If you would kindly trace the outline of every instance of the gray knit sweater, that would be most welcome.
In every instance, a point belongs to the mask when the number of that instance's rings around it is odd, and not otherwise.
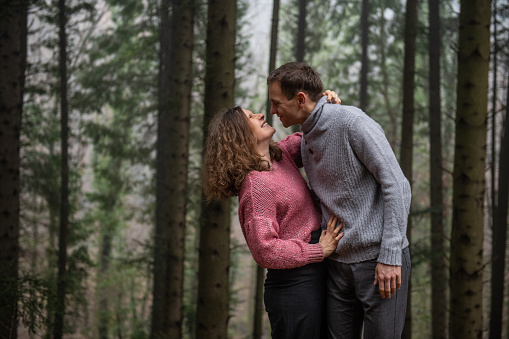
[[[344,237],[340,240],[337,250],[330,258],[343,263],[354,263],[375,259],[382,263],[401,266],[401,251],[409,244],[406,235],[407,221],[411,198],[410,186],[402,171],[381,127],[357,107],[327,104],[324,96],[319,101],[309,118],[301,126],[304,135],[301,148],[303,163],[312,189],[320,200],[322,209],[322,228],[326,224],[331,214],[337,215],[344,223]]]

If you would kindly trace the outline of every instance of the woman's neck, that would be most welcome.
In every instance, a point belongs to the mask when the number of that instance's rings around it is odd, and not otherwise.
[[[262,145],[259,144],[257,148],[257,152],[259,153],[262,158],[262,160],[267,162],[270,169],[271,165],[272,167],[272,162],[271,158],[270,153],[269,143]]]

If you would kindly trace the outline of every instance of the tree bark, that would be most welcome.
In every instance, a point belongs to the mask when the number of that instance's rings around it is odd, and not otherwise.
[[[395,107],[399,106],[399,104],[391,105],[391,97],[389,93],[389,89],[391,85],[389,74],[386,49],[385,45],[386,43],[385,25],[386,21],[384,15],[380,15],[379,24],[380,33],[378,42],[380,57],[381,88],[383,100],[383,106],[390,119],[391,127],[386,132],[389,143],[394,147],[397,142],[396,138],[398,126],[398,121],[399,111]],[[380,12],[383,13],[386,11],[383,3],[380,3]]]
[[[265,277],[265,269],[258,265],[257,264],[256,270],[255,303],[254,309],[253,330],[253,339],[260,339],[262,335],[263,319],[263,315],[264,309],[263,304],[263,294],[264,288],[263,288]],[[277,49],[278,29],[280,0],[273,0],[273,7],[271,29],[271,38],[268,73],[269,75],[275,68]],[[273,117],[270,112],[271,104],[269,97],[268,88],[267,89],[266,114],[266,120],[269,125],[272,125],[273,121]]]
[[[491,204],[492,222],[494,225],[494,219],[496,212],[496,187],[495,183],[496,179],[496,127],[497,105],[497,94],[498,88],[497,84],[498,66],[498,53],[497,18],[497,0],[494,0],[493,9],[493,58],[493,66],[492,89],[492,104],[491,127],[491,168],[490,172]]]
[[[481,338],[483,326],[482,305],[483,239],[486,147],[487,125],[487,100],[490,45],[490,26],[491,0],[462,0],[460,12],[457,88],[455,151],[453,177],[453,213],[451,246],[450,289],[451,293],[450,302],[449,337],[454,338]]]
[[[507,174],[509,170],[509,88],[508,86],[507,95],[506,113],[502,137],[500,145],[498,181],[498,199],[496,212],[493,222],[492,274],[491,283],[491,305],[490,332],[489,339],[502,338],[502,329],[504,293],[505,257],[507,237],[507,225],[509,185],[509,178]]]
[[[102,219],[99,220],[100,226],[101,240],[99,258],[99,266],[97,276],[96,290],[98,329],[98,339],[109,339],[109,331],[111,320],[110,300],[112,300],[111,291],[111,284],[107,283],[110,269],[112,246],[117,226],[119,222],[116,207],[120,202],[123,189],[123,181],[121,175],[121,169],[123,160],[119,154],[114,154],[116,147],[122,147],[117,144],[110,144],[105,147],[108,154],[105,158],[99,156],[98,162],[102,162],[106,163],[105,167],[94,173],[94,175],[103,176],[102,186],[103,190],[99,189],[101,196],[99,203],[99,208],[108,218],[106,222]],[[122,131],[127,130],[114,118],[110,129],[120,128]],[[104,170],[109,172],[97,173]],[[94,169],[97,165],[98,164],[94,164]]]
[[[429,36],[428,40],[429,62],[429,110],[430,164],[430,189],[431,221],[431,277],[432,285],[431,308],[432,338],[447,338],[446,314],[447,304],[447,290],[444,286],[447,279],[444,246],[445,235],[443,221],[444,217],[443,208],[442,158],[441,118],[440,63],[440,52],[441,46],[440,27],[439,0],[428,0],[429,8]]]
[[[305,43],[306,33],[306,10],[307,0],[298,0],[299,9],[298,20],[297,34],[296,38],[295,51],[295,57],[297,62],[304,62],[306,45]],[[292,125],[291,130],[294,132],[300,132],[300,125]]]
[[[400,161],[403,172],[412,186],[413,179],[412,169],[413,161],[413,142],[414,120],[414,114],[415,66],[416,40],[417,6],[417,0],[407,0],[405,20],[405,49],[403,79],[403,108],[402,127],[401,150]],[[411,308],[411,283],[409,279],[407,306],[405,322],[402,338],[411,338],[412,323]],[[407,228],[407,237],[410,243],[412,238],[412,219],[410,214],[408,219]]]
[[[60,133],[61,141],[61,176],[60,199],[60,221],[58,251],[57,295],[55,313],[54,317],[55,321],[53,335],[54,339],[61,339],[63,335],[65,314],[65,300],[67,285],[67,252],[69,209],[69,194],[68,185],[69,177],[68,154],[68,112],[67,89],[68,84],[67,73],[67,40],[66,33],[67,17],[65,0],[59,0],[59,49],[60,95],[61,129]]]
[[[500,258],[500,248],[502,240],[505,251],[505,245],[506,237],[504,232],[504,239],[498,239],[501,235],[497,223],[497,192],[495,184],[496,180],[496,132],[497,98],[497,90],[498,58],[497,11],[497,0],[494,0],[493,7],[493,67],[492,90],[491,138],[491,158],[490,179],[492,236],[492,268],[491,291],[490,327],[489,336],[490,339],[501,338],[502,332],[502,311],[504,295],[504,284],[500,285],[499,278],[499,269],[505,270],[505,252],[504,257]],[[506,225],[502,227],[506,230]],[[495,298],[500,298],[500,300],[495,300]],[[502,173],[499,168],[499,173]]]
[[[165,292],[166,284],[168,252],[167,241],[169,230],[168,224],[163,218],[165,215],[163,202],[167,202],[167,192],[168,188],[164,186],[166,174],[165,169],[167,159],[171,148],[167,147],[168,140],[163,141],[163,139],[168,137],[166,133],[162,133],[167,124],[163,128],[163,122],[169,120],[169,114],[163,105],[164,99],[169,92],[169,84],[170,44],[171,33],[170,28],[170,17],[169,13],[172,0],[162,0],[160,9],[159,54],[158,105],[159,112],[158,121],[158,135],[156,145],[157,152],[156,165],[156,205],[154,251],[153,292],[151,334],[152,338],[160,336],[164,338],[165,328]]]
[[[297,62],[304,62],[305,50],[306,24],[306,10],[307,0],[298,0],[299,2],[298,28],[297,29],[296,45],[295,56]]]
[[[262,336],[262,318],[264,310],[263,294],[264,292],[265,270],[262,266],[256,265],[257,271],[256,269],[255,304],[254,314],[253,331],[253,339],[260,339]]]
[[[27,1],[16,1],[0,0],[0,57],[2,61],[0,65],[0,116],[2,121],[0,128],[0,249],[0,338],[16,338],[18,321],[17,309],[18,295],[18,266],[19,242],[20,182],[19,178],[20,160],[20,130],[23,106],[24,75],[26,60],[27,12]]]
[[[270,45],[269,66],[269,75],[275,68],[277,49],[278,30],[279,14],[280,0],[273,0],[273,9],[271,29],[271,41]],[[266,115],[266,120],[269,125],[272,125],[273,117],[271,113],[270,114],[271,103],[269,99],[268,88],[267,90],[267,94]]]
[[[229,284],[230,220],[230,199],[205,203],[203,198],[200,234],[199,265],[198,278],[199,282],[196,321],[197,338],[227,338]],[[206,136],[209,123],[215,113],[224,108],[233,106],[234,86],[236,20],[236,0],[208,0],[208,9],[205,88],[204,141]]]
[[[163,0],[161,6],[160,52],[159,88],[158,105],[159,116],[158,121],[156,192],[156,226],[152,321],[152,337],[180,338],[182,333],[183,313],[183,290],[187,189],[188,155],[192,78],[193,27],[194,17],[194,0],[179,1]],[[172,5],[172,13],[171,28],[169,15],[170,5]]]
[[[368,51],[369,39],[369,13],[370,11],[369,0],[363,0],[362,3],[361,30],[361,42],[362,48],[360,80],[360,101],[359,108],[366,112],[367,107],[368,93],[367,94],[368,79],[367,79],[369,67]]]
[[[109,297],[105,290],[98,286],[98,310],[97,308],[98,316],[98,339],[105,339],[109,338],[108,331],[109,333]],[[109,270],[111,253],[112,240],[112,231],[109,225],[103,225],[107,228],[102,238],[100,257],[100,265],[98,275],[98,281],[99,285],[105,280],[105,276]]]

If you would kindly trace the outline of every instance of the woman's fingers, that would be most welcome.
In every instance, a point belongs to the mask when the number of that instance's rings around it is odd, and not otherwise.
[[[337,241],[338,241],[344,236],[344,232],[339,233],[342,229],[344,225],[342,221],[341,221],[339,225],[337,225],[339,218],[332,214],[327,224],[327,230],[322,231],[322,236],[330,235]]]
[[[332,214],[328,222],[327,226],[327,230],[333,231],[336,226],[338,220],[337,216],[333,215]]]
[[[334,230],[335,234],[337,235],[339,232],[343,227],[343,222],[341,222]]]
[[[343,237],[344,233],[344,232],[339,233],[340,231],[343,227],[343,222],[342,222],[334,229],[333,233],[334,232],[335,239],[338,241]]]
[[[327,96],[327,102],[330,102],[334,104],[341,104],[341,101],[338,96],[336,92],[330,90],[326,90],[322,95],[323,96]]]
[[[335,251],[337,247],[339,240],[344,236],[344,232],[339,233],[343,226],[343,221],[337,226],[339,219],[336,215],[331,215],[327,224],[327,229],[323,230],[319,241],[322,245],[324,249],[324,257],[327,257]]]
[[[338,234],[335,238],[338,242],[344,235],[344,232],[342,232]]]

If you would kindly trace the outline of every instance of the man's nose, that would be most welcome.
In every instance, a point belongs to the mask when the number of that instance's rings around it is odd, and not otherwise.
[[[277,112],[277,110],[274,105],[271,105],[270,113],[272,114],[276,114]]]

